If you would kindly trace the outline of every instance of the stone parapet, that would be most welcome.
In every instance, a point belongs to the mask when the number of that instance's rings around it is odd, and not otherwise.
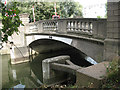
[[[105,49],[104,47],[105,54],[104,52],[105,58],[105,60],[113,60],[114,57],[119,56],[120,56],[120,2],[119,0],[115,1],[110,0],[109,2],[108,0],[108,7],[107,11],[108,11],[107,17],[108,15],[107,22],[107,35],[105,41],[105,45],[104,43],[105,47],[104,45]]]

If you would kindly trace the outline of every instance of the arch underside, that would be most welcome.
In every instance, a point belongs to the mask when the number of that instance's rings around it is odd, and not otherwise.
[[[56,53],[55,56],[64,55],[69,55],[71,59],[70,60],[75,64],[81,66],[89,66],[93,64],[94,63],[90,63],[92,62],[86,60],[88,56],[84,53],[72,46],[65,43],[64,42],[52,39],[48,39],[44,38],[45,39],[40,39],[36,40],[29,44],[29,47],[35,51],[40,53],[40,54],[44,53],[48,54],[46,53]],[[55,55],[51,56],[54,57],[54,56]]]

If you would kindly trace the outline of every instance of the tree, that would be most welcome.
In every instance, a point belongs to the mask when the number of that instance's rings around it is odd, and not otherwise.
[[[15,31],[18,35],[19,30],[18,29],[18,27],[21,25],[19,24],[23,25],[21,19],[20,21],[19,15],[20,11],[19,10],[16,6],[16,2],[11,2],[5,6],[4,5],[3,3],[2,6],[2,22],[3,26],[1,30],[2,36],[2,42],[7,42],[8,40],[8,36],[12,36]]]
[[[30,14],[29,19],[30,17],[32,22],[33,20],[33,16],[32,7],[34,4],[35,12],[35,17],[37,22],[39,20],[52,19],[52,15],[54,15],[54,10],[55,12],[54,7],[54,2],[30,2],[22,3],[18,2],[18,8],[22,11],[19,13],[28,13]],[[75,2],[71,2],[65,1],[67,2],[56,2],[57,14],[58,14],[62,17],[60,18],[66,18],[80,16],[82,17],[82,7],[79,3]]]
[[[60,11],[59,12],[61,17],[63,18],[67,18],[71,17],[80,16],[82,17],[82,7],[79,3],[75,2],[61,2],[59,3],[60,7],[59,9]]]

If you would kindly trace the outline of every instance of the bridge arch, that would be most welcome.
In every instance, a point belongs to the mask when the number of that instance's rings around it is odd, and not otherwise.
[[[96,61],[99,62],[103,61],[104,44],[104,42],[102,42],[102,40],[95,39],[87,37],[81,37],[83,36],[78,37],[78,36],[76,37],[72,35],[66,35],[65,33],[65,35],[50,33],[52,34],[44,33],[31,33],[33,34],[28,34],[24,35],[27,36],[24,38],[26,38],[25,42],[26,40],[26,46],[27,46],[31,43],[36,40],[45,38],[47,39],[51,39],[51,38],[48,37],[52,36],[52,39],[56,40],[63,42],[76,48],[92,58]]]
[[[40,53],[49,53],[47,52],[51,53],[54,52],[58,52],[60,53],[56,54],[56,56],[59,55],[69,55],[71,59],[72,62],[77,65],[84,66],[89,66],[93,64],[97,64],[98,63],[91,58],[81,51],[74,47],[69,44],[62,41],[57,40],[53,39],[43,38],[42,39],[38,39],[30,43],[29,46],[31,48],[35,51],[39,52]]]
[[[70,38],[57,36],[51,35],[46,35],[48,34],[44,35],[30,35],[26,36],[26,44],[27,46],[34,41],[40,39],[51,39],[60,41],[70,45],[72,44],[72,39]]]

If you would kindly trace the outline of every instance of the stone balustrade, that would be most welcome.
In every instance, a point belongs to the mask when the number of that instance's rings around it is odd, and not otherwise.
[[[84,36],[90,36],[96,38],[100,38],[104,39],[106,35],[106,19],[102,19],[90,18],[69,18],[65,19],[61,19],[45,20],[41,20],[37,22],[31,24],[30,22],[29,27],[30,27],[28,32],[35,32],[35,29],[37,32],[42,33],[52,33],[67,34],[79,35]],[[38,28],[38,31],[37,30]]]

